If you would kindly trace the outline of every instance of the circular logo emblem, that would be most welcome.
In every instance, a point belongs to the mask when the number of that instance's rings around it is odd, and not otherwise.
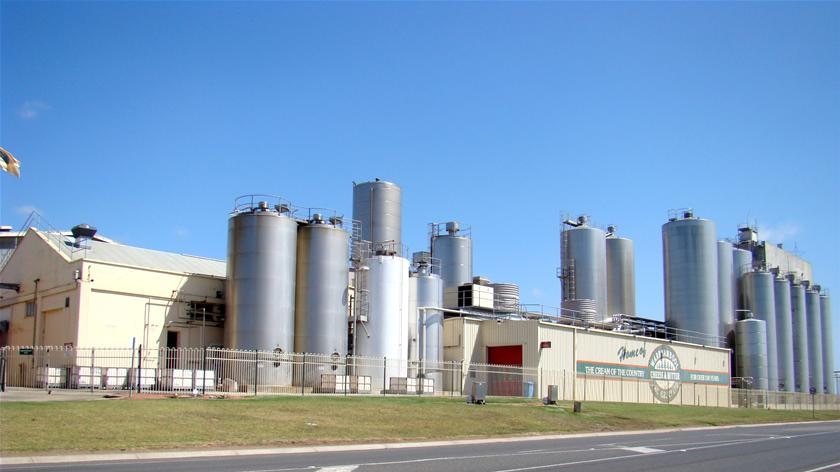
[[[680,362],[674,350],[670,346],[664,345],[654,350],[650,357],[648,363],[650,379],[650,387],[655,398],[665,403],[669,403],[678,395],[681,385],[681,369]]]

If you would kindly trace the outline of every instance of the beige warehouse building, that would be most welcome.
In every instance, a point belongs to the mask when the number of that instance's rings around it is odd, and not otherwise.
[[[224,302],[225,265],[224,261],[139,248],[111,242],[103,238],[73,238],[65,233],[42,231],[31,227],[19,241],[0,272],[3,288],[0,292],[0,345],[129,348],[134,343],[153,349],[161,347],[198,347],[204,345],[221,345]]]

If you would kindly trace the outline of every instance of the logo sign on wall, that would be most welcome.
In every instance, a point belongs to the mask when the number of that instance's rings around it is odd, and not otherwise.
[[[676,353],[670,346],[662,345],[655,349],[651,355],[648,362],[648,367],[650,382],[650,387],[655,398],[665,403],[670,403],[678,394],[680,390],[682,373],[679,359]]]

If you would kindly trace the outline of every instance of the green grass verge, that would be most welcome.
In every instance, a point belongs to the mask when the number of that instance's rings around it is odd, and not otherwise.
[[[621,403],[585,403],[583,414],[573,414],[569,403],[546,407],[534,400],[490,398],[487,405],[467,405],[460,398],[370,397],[264,397],[249,399],[166,399],[48,402],[0,402],[0,454],[5,456],[38,453],[209,448],[419,440],[605,431],[811,420],[811,412],[645,405]],[[840,419],[840,411],[817,411],[816,420]]]

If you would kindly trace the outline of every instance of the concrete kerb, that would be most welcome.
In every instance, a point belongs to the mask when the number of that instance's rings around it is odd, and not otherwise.
[[[546,440],[556,440],[591,437],[612,437],[648,433],[657,434],[684,431],[692,431],[715,430],[799,424],[832,423],[840,420],[822,421],[748,424],[740,425],[714,426],[609,432],[508,437],[439,441],[369,444],[360,444],[313,446],[216,450],[172,451],[125,453],[113,453],[47,456],[32,456],[0,457],[0,466],[9,465],[99,462],[127,460],[145,460],[178,459],[292,454],[380,450],[464,445],[489,444],[507,442],[520,442]]]

